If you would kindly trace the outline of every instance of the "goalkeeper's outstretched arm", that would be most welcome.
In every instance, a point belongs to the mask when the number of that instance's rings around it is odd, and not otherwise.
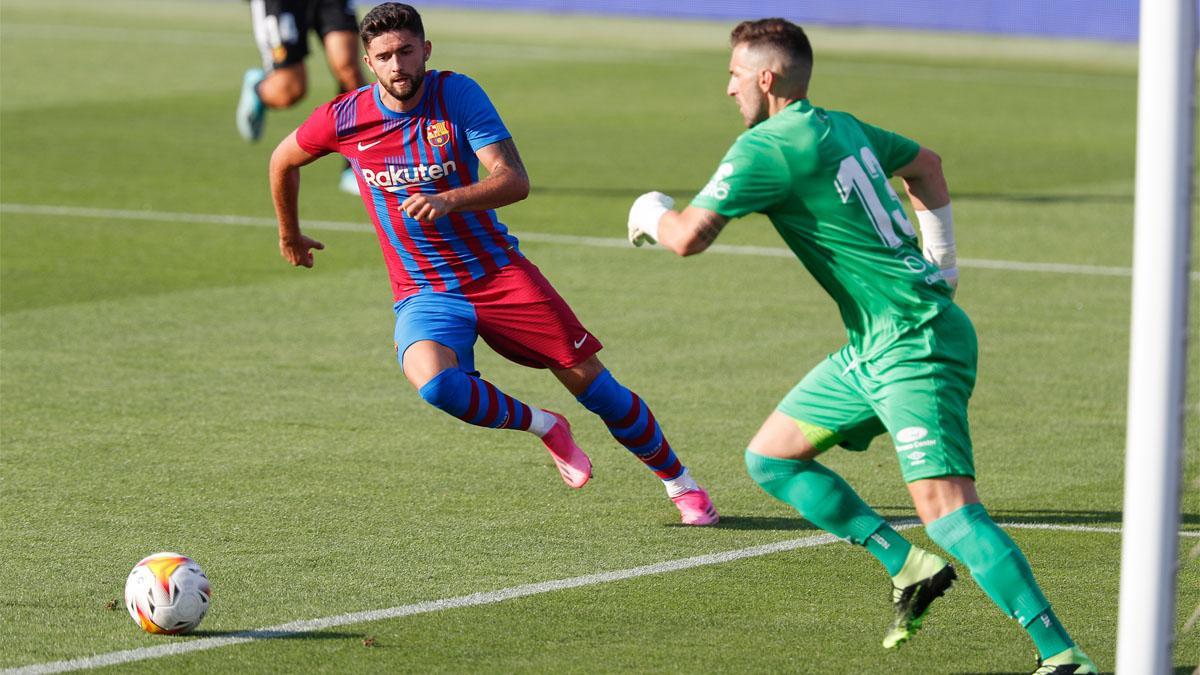
[[[687,256],[700,253],[707,249],[715,240],[727,223],[728,219],[713,211],[688,205],[682,212],[667,211],[659,221],[660,233],[660,243],[666,248],[681,256]]]
[[[681,256],[694,255],[707,249],[713,242],[727,223],[728,219],[710,210],[689,206],[681,212],[673,210],[674,200],[661,192],[651,192],[643,195],[635,201],[630,211],[628,225],[630,242],[637,246],[647,243],[657,243]]]

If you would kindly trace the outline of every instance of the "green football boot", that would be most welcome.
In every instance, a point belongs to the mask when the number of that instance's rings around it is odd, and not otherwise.
[[[1072,647],[1055,655],[1039,661],[1039,667],[1032,675],[1094,675],[1098,673],[1097,667],[1085,653],[1077,647]]]
[[[896,617],[882,644],[886,649],[896,648],[913,636],[921,626],[932,602],[949,590],[957,576],[953,567],[943,559],[914,546],[900,573],[893,577],[893,604]]]

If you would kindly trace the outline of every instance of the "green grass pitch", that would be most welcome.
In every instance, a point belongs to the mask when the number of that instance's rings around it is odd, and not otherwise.
[[[548,374],[508,364],[480,345],[483,373],[513,395],[567,413],[596,464],[594,482],[578,493],[565,488],[540,444],[525,434],[471,429],[421,403],[393,362],[389,290],[376,239],[362,227],[311,227],[326,246],[313,270],[291,269],[277,252],[266,180],[269,150],[333,90],[319,49],[310,58],[311,93],[297,109],[269,115],[264,142],[247,146],[236,135],[232,117],[242,70],[257,63],[245,2],[5,1],[0,12],[0,350],[0,669],[192,641],[292,622],[450,598],[730,551],[819,534],[747,478],[740,454],[762,418],[804,372],[845,339],[834,307],[794,259],[713,252],[685,261],[660,252],[590,244],[579,237],[621,239],[631,199],[652,188],[689,200],[740,130],[735,106],[725,96],[728,24],[427,11],[434,67],[466,72],[484,84],[512,131],[534,181],[530,199],[500,211],[527,251],[606,345],[603,361],[652,404],[677,450],[712,494],[724,517],[718,529],[683,529],[659,485]],[[954,198],[964,270],[960,298],[981,335],[981,368],[971,411],[981,494],[998,521],[1059,529],[1011,529],[1065,625],[1105,670],[1114,666],[1120,535],[1066,527],[1121,527],[1130,280],[1116,273],[1024,271],[984,260],[1127,268],[1131,258],[1136,56],[1129,46],[817,28],[813,101],[907,133],[942,154]],[[878,564],[860,549],[835,543],[668,572],[120,665],[114,670],[194,672],[1029,672],[1033,646],[965,574],[913,642],[894,654],[878,646],[890,617],[888,581]],[[157,550],[180,550],[201,562],[213,582],[214,604],[196,639],[143,635],[116,600],[132,563]],[[833,453],[827,460],[889,518],[913,515],[889,444],[882,439],[866,454]],[[302,213],[307,220],[363,224],[361,203],[335,190],[339,163],[329,158],[304,170]],[[1197,538],[1181,539],[1176,672],[1190,672],[1200,659],[1200,628],[1184,626],[1200,602]],[[1192,347],[1183,527],[1200,531],[1200,450]],[[720,244],[780,248],[769,222],[754,216],[728,226]],[[84,209],[87,215],[54,215],[57,207]]]

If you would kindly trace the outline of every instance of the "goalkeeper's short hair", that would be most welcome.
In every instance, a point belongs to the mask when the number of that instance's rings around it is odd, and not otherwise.
[[[786,62],[785,67],[794,72],[806,86],[811,75],[814,58],[810,41],[801,27],[783,18],[766,18],[764,19],[743,21],[733,29],[730,36],[731,46],[736,47],[744,43],[752,48],[768,48],[782,55]]]

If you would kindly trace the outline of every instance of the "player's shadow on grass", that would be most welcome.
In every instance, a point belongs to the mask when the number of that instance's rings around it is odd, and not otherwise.
[[[798,516],[792,517],[735,516],[723,515],[715,527],[719,529],[744,530],[764,530],[810,532],[814,534],[823,534],[824,532]],[[679,523],[671,523],[671,527],[688,528],[692,527]]]
[[[1076,511],[1045,509],[989,510],[989,514],[999,523],[1061,525],[1076,525],[1104,527],[1120,527],[1122,523],[1122,512],[1084,510]],[[762,530],[824,533],[797,514],[796,516],[741,516],[723,515],[715,528],[735,530]],[[912,507],[892,506],[876,507],[892,525],[914,524],[918,522],[914,516],[903,514],[912,512]],[[1181,515],[1181,525],[1200,525],[1200,515],[1185,513]],[[672,523],[666,526],[685,528],[692,527],[677,523]]]
[[[1122,512],[1110,511],[1069,511],[1050,509],[1029,509],[1007,510],[1002,509],[994,511],[988,511],[996,521],[1004,521],[1018,523],[1040,523],[1121,526],[1123,518]],[[1182,513],[1180,521],[1182,525],[1195,525],[1200,524],[1200,515],[1187,513]]]
[[[1121,511],[1044,509],[996,509],[988,508],[989,515],[997,522],[1040,524],[1110,526],[1120,527],[1124,518]],[[879,505],[874,507],[890,520],[905,517],[901,514],[912,512],[912,506],[894,505]],[[1200,525],[1200,514],[1185,513],[1181,514],[1181,525]]]
[[[978,673],[972,670],[957,670],[951,675],[1030,675],[1030,671],[1026,670],[1021,670],[1019,674],[1014,671],[1011,673],[993,673],[989,670],[984,673]],[[1175,670],[1170,671],[1172,675],[1192,675],[1196,671],[1189,665],[1176,665]],[[1112,675],[1112,670],[1105,670],[1101,669],[1099,675]]]
[[[951,675],[1029,675],[1029,670],[1024,671],[1014,671],[1010,672],[998,671],[954,671]],[[1184,667],[1177,667],[1174,671],[1174,675],[1189,675],[1193,672],[1190,668]],[[1098,672],[1102,675],[1114,675],[1113,671],[1101,670]]]
[[[1121,510],[1009,509],[987,509],[996,522],[1005,523],[1043,525],[1085,525],[1121,527]],[[723,515],[716,526],[724,530],[772,530],[790,532],[823,532],[799,516]],[[894,525],[916,524],[917,519],[904,513],[912,513],[912,507],[896,506],[877,506],[877,510]],[[1185,512],[1180,519],[1180,525],[1200,525],[1200,515]],[[689,527],[674,521],[670,526]]]

